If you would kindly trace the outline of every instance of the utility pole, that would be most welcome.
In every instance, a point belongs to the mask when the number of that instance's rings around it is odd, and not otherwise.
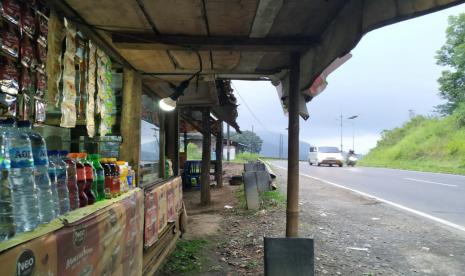
[[[359,117],[359,115],[354,115],[347,118],[347,119],[352,121],[352,149],[355,153],[355,134],[354,123],[354,119],[355,119]]]
[[[340,118],[340,148],[342,154],[343,151],[343,116],[341,111]]]
[[[227,128],[227,160],[229,163],[230,159],[230,126],[228,123]]]

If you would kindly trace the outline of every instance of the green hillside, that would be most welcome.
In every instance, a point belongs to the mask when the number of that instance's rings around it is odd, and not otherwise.
[[[382,133],[382,138],[374,149],[358,163],[363,166],[385,167],[426,171],[465,174],[465,129],[462,117],[455,114],[441,118],[426,118],[422,116],[417,116],[402,126]]]

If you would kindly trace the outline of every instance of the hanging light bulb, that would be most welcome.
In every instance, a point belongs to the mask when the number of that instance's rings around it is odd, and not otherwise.
[[[185,90],[188,86],[191,80],[201,72],[199,71],[188,79],[183,81],[177,86],[171,83],[169,83],[170,86],[174,91],[171,95],[160,100],[159,105],[162,110],[167,111],[171,111],[175,110],[176,106],[176,102],[181,95],[183,95],[183,94]]]
[[[160,100],[159,105],[162,110],[167,111],[173,111],[176,107],[176,101],[174,100],[170,97],[167,97]]]

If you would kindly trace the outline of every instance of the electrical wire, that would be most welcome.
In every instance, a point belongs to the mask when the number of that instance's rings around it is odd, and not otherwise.
[[[247,103],[243,98],[239,92],[239,91],[235,85],[234,85],[232,81],[231,80],[231,84],[235,91],[242,101],[250,113],[259,124],[264,130],[270,133],[273,133],[266,127],[265,126],[254,113]]]

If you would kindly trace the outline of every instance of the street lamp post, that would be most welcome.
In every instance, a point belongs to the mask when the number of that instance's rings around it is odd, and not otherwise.
[[[354,119],[358,118],[360,116],[358,115],[354,115],[347,118],[347,119],[352,121],[352,143],[353,141],[352,145],[352,149],[355,153],[355,136],[354,123]]]

